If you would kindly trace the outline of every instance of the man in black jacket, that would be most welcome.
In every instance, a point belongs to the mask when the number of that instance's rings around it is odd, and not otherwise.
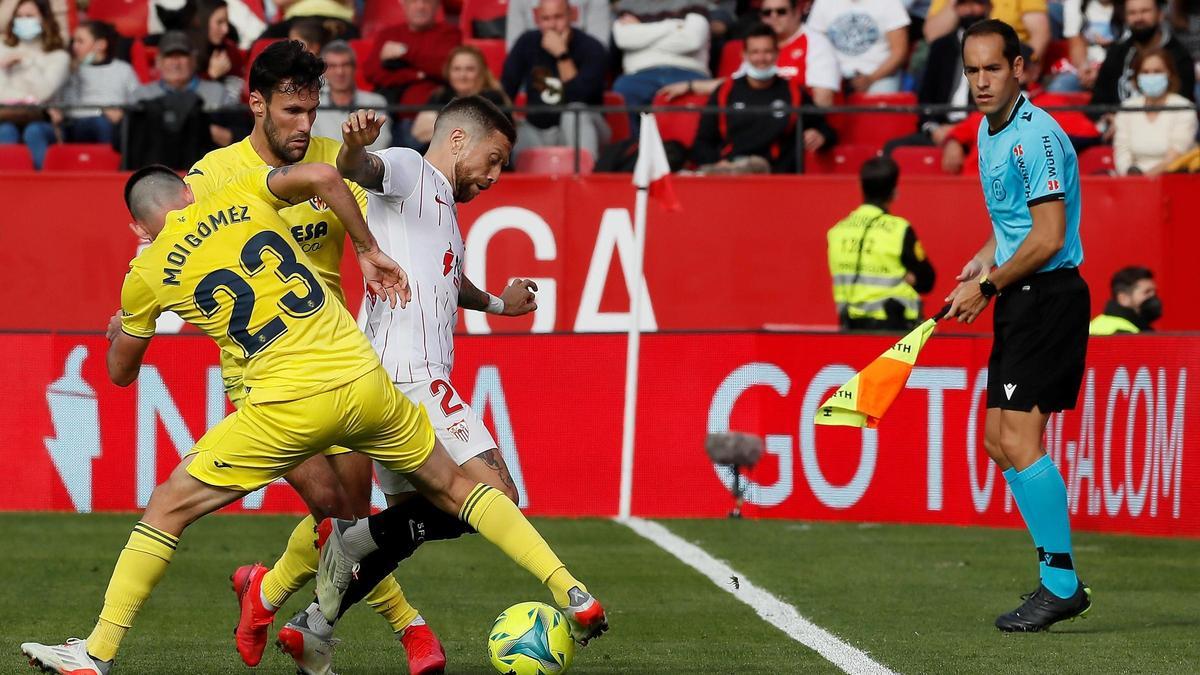
[[[518,38],[506,58],[501,78],[503,89],[510,98],[515,99],[519,91],[525,91],[529,106],[565,106],[571,103],[598,105],[603,103],[607,58],[605,47],[589,34],[572,28],[570,21],[570,9],[566,0],[541,0],[534,9],[538,29],[528,31]],[[576,123],[580,122],[578,132],[580,146],[596,158],[600,144],[606,140],[608,127],[599,113],[571,113],[552,111],[543,113],[529,113],[520,126],[515,154],[526,148],[543,146],[574,145],[576,137]]]
[[[956,0],[954,7],[959,20],[959,29],[930,42],[926,68],[918,92],[918,103],[931,105],[948,104],[970,106],[970,93],[963,70],[961,52],[963,33],[970,25],[987,18],[991,11],[991,2],[987,0]],[[916,133],[891,140],[884,146],[884,154],[890,155],[895,148],[903,146],[939,146],[943,144],[954,125],[966,118],[967,112],[938,113],[922,113],[919,119],[919,127]]]
[[[800,87],[779,76],[777,70],[778,47],[775,32],[764,24],[752,28],[744,40],[745,76],[726,80],[711,96],[707,104],[727,109],[719,113],[703,114],[692,149],[692,160],[708,173],[737,173],[794,172],[796,168],[796,142],[797,116],[782,110],[775,112],[736,112],[737,109],[770,106],[784,109],[801,105],[812,105],[812,100]],[[828,149],[836,142],[836,135],[822,115],[808,114],[804,116],[803,144],[806,150]]]
[[[1133,86],[1136,75],[1132,70],[1132,63],[1138,51],[1151,46],[1159,46],[1172,56],[1180,84],[1179,93],[1190,100],[1194,100],[1195,78],[1194,64],[1188,51],[1170,32],[1169,28],[1163,21],[1163,5],[1157,0],[1126,0],[1125,17],[1129,37],[1111,46],[1097,76],[1092,99],[1092,104],[1118,104],[1137,94]]]

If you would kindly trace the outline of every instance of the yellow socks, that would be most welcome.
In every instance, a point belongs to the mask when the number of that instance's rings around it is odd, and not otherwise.
[[[121,642],[145,600],[163,576],[179,541],[176,537],[139,521],[134,527],[129,539],[118,559],[105,595],[105,601],[96,626],[87,640],[87,651],[95,658],[109,662],[115,657]]]
[[[409,603],[396,579],[390,573],[380,581],[364,599],[379,614],[388,621],[393,631],[398,633],[406,628],[419,614],[418,610]]]
[[[576,586],[585,591],[585,587],[572,576],[536,530],[526,519],[514,503],[498,490],[481,483],[471,491],[460,510],[459,517],[548,587],[559,605],[565,607],[569,605],[567,590]]]
[[[316,546],[317,537],[315,520],[310,514],[298,524],[290,535],[286,549],[272,569],[265,574],[262,581],[262,593],[266,600],[276,608],[282,607],[289,597],[315,576],[319,560],[319,555]]]

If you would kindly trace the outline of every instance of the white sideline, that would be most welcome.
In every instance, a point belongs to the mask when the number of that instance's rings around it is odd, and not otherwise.
[[[848,674],[896,675],[893,671],[872,659],[865,653],[844,642],[799,614],[796,608],[756,585],[726,563],[715,558],[701,548],[681,538],[660,524],[635,517],[617,520],[708,578],[714,585],[730,593],[740,601],[754,609],[761,618],[812,650]],[[730,581],[733,576],[737,578],[739,587],[735,589]]]

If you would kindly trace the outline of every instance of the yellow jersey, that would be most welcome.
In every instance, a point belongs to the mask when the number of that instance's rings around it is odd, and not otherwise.
[[[132,261],[122,288],[122,327],[127,334],[147,339],[155,334],[155,320],[164,311],[172,311],[214,339],[224,355],[245,363],[244,382],[250,403],[295,400],[339,387],[380,366],[377,355],[343,304],[336,302],[327,283],[318,275],[278,211],[290,205],[272,194],[265,180],[272,169],[264,165],[244,172],[184,209],[169,212],[160,235]]]
[[[344,225],[322,200],[315,197],[305,202],[280,208],[279,215],[287,224],[290,235],[309,258],[320,276],[324,280],[333,299],[344,305],[345,300],[340,277],[340,269],[346,236]],[[229,146],[211,151],[193,165],[184,178],[198,200],[211,193],[248,169],[264,166],[265,162],[254,149],[248,137]],[[221,364],[225,389],[236,406],[241,400],[242,359],[222,351]],[[308,150],[300,163],[324,163],[334,166],[341,145],[337,140],[311,136]],[[356,182],[346,181],[365,216],[367,200],[366,192]]]
[[[344,305],[345,301],[341,286],[340,271],[346,234],[344,225],[322,200],[315,197],[305,202],[281,208],[279,214],[287,225],[291,236],[308,256],[336,299]],[[194,164],[185,177],[198,200],[249,169],[266,165],[247,137],[237,143],[210,152]],[[320,137],[311,137],[309,148],[300,163],[324,163],[336,167],[336,160],[341,144],[336,140]],[[357,183],[347,180],[348,184],[365,218],[367,194]]]

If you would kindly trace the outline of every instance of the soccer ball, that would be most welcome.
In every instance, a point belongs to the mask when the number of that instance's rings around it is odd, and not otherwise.
[[[507,675],[547,675],[564,673],[569,669],[574,653],[574,644],[567,619],[560,611],[546,604],[535,602],[523,602],[508,608],[498,616],[489,633],[488,650],[492,663],[499,673]]]

